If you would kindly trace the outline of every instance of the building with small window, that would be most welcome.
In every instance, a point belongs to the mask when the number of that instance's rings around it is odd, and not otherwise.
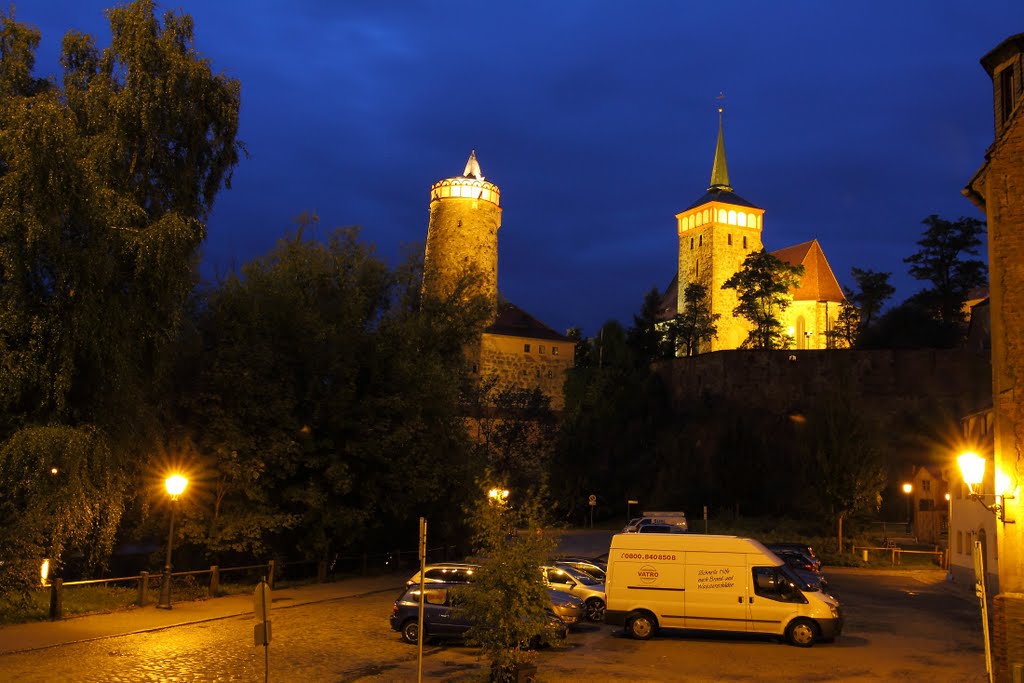
[[[670,319],[685,308],[684,295],[687,283],[696,282],[706,287],[711,312],[720,314],[717,335],[699,352],[738,349],[752,328],[748,321],[732,313],[738,302],[736,290],[722,288],[723,284],[742,267],[744,260],[753,252],[761,250],[764,209],[736,194],[730,183],[725,151],[722,111],[720,106],[718,136],[710,183],[706,193],[676,216],[679,248],[677,273],[663,295],[661,319]],[[791,339],[791,347],[798,349],[824,349],[830,346],[829,333],[833,328],[845,297],[817,239],[771,252],[785,263],[804,266],[805,271],[800,283],[790,292],[791,304],[782,316],[783,327]]]
[[[549,400],[552,409],[559,410],[564,407],[563,385],[566,371],[574,366],[574,343],[513,304],[498,301],[498,232],[502,216],[499,186],[485,179],[473,150],[462,174],[436,182],[430,189],[429,217],[422,286],[425,295],[443,298],[454,294],[469,275],[472,279],[467,294],[482,295],[490,306],[492,323],[484,330],[478,346],[467,349],[473,371],[480,381],[498,392],[508,388],[539,389]]]

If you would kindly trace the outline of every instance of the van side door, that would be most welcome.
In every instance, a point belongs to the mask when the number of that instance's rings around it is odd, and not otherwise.
[[[685,573],[686,596],[684,616],[686,628],[732,631],[747,631],[747,577],[745,556],[733,553],[687,553],[687,563]]]

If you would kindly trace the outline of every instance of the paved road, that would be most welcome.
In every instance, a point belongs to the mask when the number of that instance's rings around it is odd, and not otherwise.
[[[829,576],[847,612],[847,627],[836,643],[802,650],[766,638],[667,632],[648,642],[633,641],[608,625],[588,625],[571,634],[567,647],[539,653],[540,674],[545,681],[821,681],[876,681],[881,680],[986,681],[979,612],[973,600],[944,582],[942,571],[888,572],[832,569]],[[196,624],[0,656],[0,681],[259,681],[263,675],[263,649],[252,646],[253,618],[247,614]],[[272,616],[274,641],[269,649],[271,681],[415,681],[417,652],[390,630],[387,619],[396,590],[388,590],[285,608],[276,602]],[[473,647],[432,645],[424,652],[425,679],[435,681],[476,681],[486,668]]]

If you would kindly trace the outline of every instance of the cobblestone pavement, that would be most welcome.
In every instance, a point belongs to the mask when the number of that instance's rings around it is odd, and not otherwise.
[[[648,642],[633,641],[609,626],[588,624],[571,633],[567,647],[541,651],[537,656],[541,681],[852,681],[898,680],[985,681],[984,656],[976,604],[936,578],[937,574],[838,572],[829,575],[848,612],[847,627],[835,644],[820,644],[806,651],[780,644],[771,638],[667,632]],[[264,674],[264,649],[253,645],[253,617],[245,615],[155,631],[0,656],[0,680],[24,683],[35,681],[105,682],[166,681],[261,681]],[[416,648],[404,643],[387,622],[396,590],[285,608],[273,607],[273,641],[269,650],[270,680],[303,682],[408,681],[416,679]],[[424,652],[424,681],[483,681],[487,668],[476,649],[458,645],[429,645]]]

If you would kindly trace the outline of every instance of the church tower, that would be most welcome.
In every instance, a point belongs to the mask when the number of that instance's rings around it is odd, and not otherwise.
[[[465,273],[474,272],[480,276],[477,292],[488,298],[492,312],[492,321],[497,315],[498,290],[497,285],[498,248],[497,232],[501,223],[500,192],[498,187],[484,179],[474,151],[470,155],[463,174],[436,182],[430,189],[429,218],[424,264],[423,291],[425,295],[444,297],[451,294],[459,280]]]
[[[763,210],[734,193],[730,183],[726,160],[723,126],[723,108],[719,106],[719,128],[710,184],[706,193],[698,200],[676,215],[679,240],[677,310],[685,310],[684,292],[689,283],[696,281],[707,289],[711,312],[722,315],[717,324],[718,334],[701,352],[738,348],[746,338],[750,327],[745,319],[732,315],[737,303],[736,290],[722,290],[722,284],[742,267],[743,262],[750,253],[763,249],[761,239]]]

